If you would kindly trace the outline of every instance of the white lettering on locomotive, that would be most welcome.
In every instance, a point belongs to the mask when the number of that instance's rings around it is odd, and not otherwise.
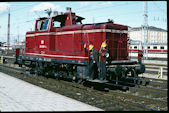
[[[39,45],[39,48],[47,48],[47,46],[45,45]],[[41,40],[41,44],[44,44],[46,42],[43,40]]]
[[[45,45],[40,45],[39,48],[47,48],[47,46]]]

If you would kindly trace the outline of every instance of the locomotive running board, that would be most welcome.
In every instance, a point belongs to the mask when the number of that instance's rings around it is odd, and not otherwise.
[[[119,61],[110,61],[112,62],[107,64],[110,65],[112,64],[115,65],[121,64],[120,65],[124,64],[125,65],[133,64],[137,64],[137,61],[127,60],[123,60]]]
[[[139,64],[135,64],[133,65],[120,65],[120,67],[127,67],[125,66],[129,67],[133,67],[140,66]],[[109,66],[105,66],[108,67],[116,67],[118,65],[107,65]]]

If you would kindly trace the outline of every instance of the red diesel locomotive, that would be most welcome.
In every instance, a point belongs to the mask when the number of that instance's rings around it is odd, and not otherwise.
[[[66,13],[57,15],[50,17],[46,17],[40,18],[36,20],[35,27],[35,31],[30,31],[26,33],[25,50],[20,49],[20,54],[17,49],[16,59],[16,63],[20,66],[24,65],[29,67],[31,73],[39,74],[47,76],[50,75],[57,77],[61,77],[70,78],[73,80],[88,80],[99,79],[99,74],[104,75],[104,80],[110,81],[116,78],[124,78],[128,76],[132,76],[134,77],[139,74],[144,73],[145,69],[145,65],[140,62],[135,61],[131,61],[128,56],[128,40],[127,35],[128,27],[123,25],[115,24],[111,21],[106,22],[102,23],[86,24],[82,24],[83,17],[78,16],[69,9]],[[89,46],[91,43],[95,49],[99,52],[99,64],[104,63],[105,65],[100,66],[100,70],[94,78],[90,78],[90,67],[89,65],[90,63]],[[105,44],[106,48],[106,58],[102,56],[100,51],[103,44]]]

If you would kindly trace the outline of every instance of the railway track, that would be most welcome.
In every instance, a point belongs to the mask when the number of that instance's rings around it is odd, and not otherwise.
[[[150,81],[148,86],[142,85],[135,85],[135,87],[131,86],[131,84],[129,85],[119,85],[119,87],[116,83],[114,88],[112,84],[112,88],[110,91],[109,89],[100,91],[100,87],[97,83],[91,87],[88,87],[89,83],[87,83],[83,85],[66,81],[61,80],[57,80],[40,76],[35,76],[30,74],[26,72],[26,69],[24,69],[16,67],[10,67],[15,65],[10,65],[10,66],[6,64],[7,65],[0,65],[0,71],[1,71],[8,74],[31,83],[47,89],[75,99],[86,103],[94,106],[98,107],[107,111],[120,111],[128,111],[132,110],[136,111],[140,110],[141,111],[158,111],[162,110],[163,111],[168,110],[167,103],[167,89],[165,89],[167,85],[167,81],[159,81],[151,80],[148,78],[144,78],[147,80],[149,79]],[[157,87],[156,88],[157,84],[160,84],[161,87]],[[126,90],[120,90],[124,88]]]

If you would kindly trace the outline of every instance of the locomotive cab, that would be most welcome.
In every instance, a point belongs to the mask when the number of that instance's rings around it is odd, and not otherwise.
[[[72,13],[70,8],[69,12],[64,13],[64,14],[54,16],[50,18],[42,17],[44,18],[38,18],[40,19],[36,21],[36,25],[35,27],[37,31],[43,31],[49,29],[51,27],[55,27],[59,28],[61,27],[75,25],[82,24],[82,20],[85,19],[85,18],[78,16],[75,15],[75,13]]]

